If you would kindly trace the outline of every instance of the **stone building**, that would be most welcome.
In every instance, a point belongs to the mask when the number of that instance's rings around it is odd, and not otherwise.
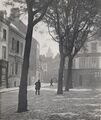
[[[4,17],[4,12],[3,12],[0,17],[0,85],[2,88],[5,87],[15,87],[20,85],[21,72],[23,60],[25,44],[25,35],[26,37],[27,28],[25,24],[20,20],[19,21],[19,17],[17,17],[12,19],[8,18],[10,19]],[[32,39],[31,49],[30,58],[29,70],[28,79],[28,85],[29,85],[33,84],[33,80],[37,78],[36,77],[38,73],[38,68],[39,62],[38,64],[39,59],[39,55],[40,47],[38,42],[33,38]]]
[[[4,11],[0,11],[0,88],[8,87],[8,75],[7,77],[8,73],[8,41],[9,27],[9,21],[4,17],[6,17],[4,13]]]
[[[101,87],[101,39],[97,39],[93,38],[92,39],[86,42],[85,47],[87,49],[83,50],[85,49],[81,49],[80,51],[76,56],[74,60],[73,71],[73,83],[75,87]]]
[[[9,28],[9,37],[8,52],[9,52],[8,55],[8,65],[9,63],[8,67],[9,65],[8,70],[8,81],[9,87],[19,86],[20,82],[21,73],[23,58],[24,51],[25,39],[25,35],[17,25],[16,21],[11,21]],[[19,22],[20,26],[22,25],[23,27],[23,23],[21,23],[21,22],[18,18],[17,22]]]
[[[98,38],[100,39],[94,37],[86,42],[84,46],[75,57],[73,61],[72,72],[72,76],[73,86],[76,87],[89,88],[101,87],[101,38]],[[51,78],[53,78],[55,82],[57,78],[58,79],[59,62],[60,61],[59,54],[54,58],[45,56],[43,58],[41,55],[41,66],[42,80],[46,82],[49,82]],[[67,71],[68,65],[67,67],[67,63],[65,63],[64,78],[64,83],[65,83]],[[47,53],[48,53],[52,53],[48,51]],[[66,60],[68,63],[68,58]],[[49,54],[47,55],[50,56]]]
[[[41,80],[44,82],[50,82],[51,79],[53,79],[53,82],[57,82],[58,73],[59,65],[59,54],[57,54],[53,59],[53,54],[51,49],[49,48],[46,54],[46,56],[42,56],[41,54],[40,58],[41,68],[40,66],[41,70],[40,68],[41,72],[40,70],[41,75],[39,76],[41,76]]]
[[[9,63],[9,68],[8,77],[9,87],[15,87],[20,85],[21,71],[22,67],[23,59],[25,44],[25,37],[27,29],[26,25],[22,23],[19,19],[15,18],[17,19],[13,20],[10,24],[9,35],[9,45],[8,43],[9,47],[9,55],[8,59]],[[40,51],[39,47],[40,47],[38,42],[33,38],[32,39],[31,50],[30,55],[29,66],[28,83],[28,85],[32,85],[34,81],[34,80],[36,77],[37,72],[37,68],[39,56],[39,49]]]
[[[32,45],[31,43],[32,47],[31,45],[30,59],[29,72],[28,80],[28,84],[30,85],[34,84],[35,81],[39,79],[38,76],[40,74],[39,67],[39,58],[40,50],[40,46],[38,42],[33,38],[32,41]]]

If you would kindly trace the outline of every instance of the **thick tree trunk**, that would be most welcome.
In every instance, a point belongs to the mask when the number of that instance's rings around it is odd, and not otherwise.
[[[19,89],[18,104],[18,112],[23,112],[27,111],[27,80],[28,76],[29,62],[30,53],[31,45],[32,38],[33,28],[33,24],[32,23],[33,19],[29,18],[28,21],[28,25],[26,37],[25,49],[24,54],[24,59],[22,67],[21,79]]]
[[[60,64],[59,68],[58,81],[58,87],[57,94],[63,94],[63,75],[64,69],[65,59],[64,55],[60,55]]]
[[[68,76],[65,78],[67,78],[65,82],[66,82],[65,87],[65,91],[69,91],[70,88],[73,88],[72,81],[72,65],[73,61],[72,57],[69,57],[68,64],[68,68],[66,76]]]

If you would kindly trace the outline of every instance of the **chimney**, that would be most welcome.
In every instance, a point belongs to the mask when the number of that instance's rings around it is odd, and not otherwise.
[[[20,13],[19,8],[11,8],[10,19],[14,21],[15,20],[19,19],[20,15]]]

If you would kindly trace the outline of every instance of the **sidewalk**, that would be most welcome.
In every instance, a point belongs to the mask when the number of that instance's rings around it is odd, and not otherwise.
[[[0,93],[8,92],[13,91],[19,90],[19,87],[15,87],[11,88],[6,88],[0,89]],[[28,86],[28,90],[32,88],[34,86]]]
[[[19,90],[19,87],[15,87],[11,88],[6,88],[0,89],[0,93],[8,92],[13,91]],[[45,87],[49,86],[49,83],[41,83],[42,88],[43,87]],[[34,85],[30,85],[32,86],[28,86],[28,90],[34,89]]]

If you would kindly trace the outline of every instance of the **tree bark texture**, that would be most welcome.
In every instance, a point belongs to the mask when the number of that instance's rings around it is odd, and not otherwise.
[[[60,55],[60,63],[59,70],[58,81],[58,85],[57,94],[63,94],[63,75],[64,71],[65,57],[62,55]]]
[[[72,81],[72,65],[73,61],[72,57],[69,57],[68,64],[67,74],[66,75],[66,79],[65,84],[66,82],[65,87],[65,91],[69,91],[70,88],[73,88]]]
[[[24,55],[24,59],[22,67],[22,70],[20,84],[19,89],[18,104],[18,112],[23,112],[27,111],[27,82],[28,76],[29,62],[30,52],[32,39],[33,27],[33,19],[29,17],[28,21],[28,25],[26,37],[25,41],[26,39],[25,48]]]

